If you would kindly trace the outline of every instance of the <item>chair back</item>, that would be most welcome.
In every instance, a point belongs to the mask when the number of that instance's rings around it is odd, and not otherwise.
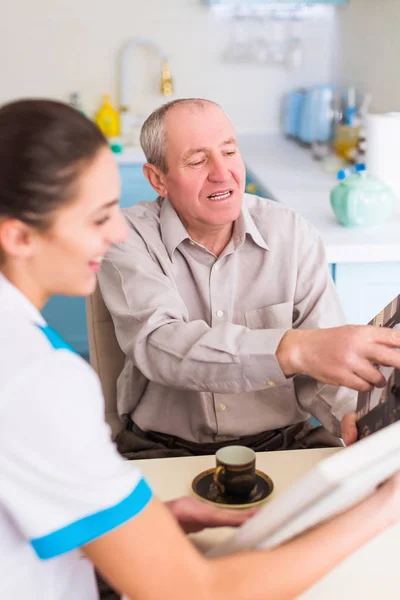
[[[95,292],[86,299],[86,309],[88,332],[90,363],[97,373],[101,383],[105,400],[105,419],[111,428],[113,440],[115,438],[123,426],[119,418],[117,410],[117,380],[124,366],[125,356],[118,343],[115,333],[114,325],[110,314],[104,302],[99,286],[97,285]]]

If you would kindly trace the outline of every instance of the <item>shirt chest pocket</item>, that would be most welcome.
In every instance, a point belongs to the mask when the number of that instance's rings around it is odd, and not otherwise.
[[[277,329],[292,328],[293,324],[293,306],[292,302],[286,302],[260,308],[245,312],[244,317],[246,326],[251,329]]]

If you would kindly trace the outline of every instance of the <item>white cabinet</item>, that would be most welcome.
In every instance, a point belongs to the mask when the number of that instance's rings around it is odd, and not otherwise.
[[[349,323],[360,324],[367,323],[377,314],[394,298],[400,293],[400,263],[394,262],[390,263],[348,263],[333,265],[333,274],[340,299]]]

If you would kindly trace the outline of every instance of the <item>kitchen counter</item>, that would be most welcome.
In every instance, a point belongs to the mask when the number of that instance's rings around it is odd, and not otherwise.
[[[261,186],[271,191],[274,198],[284,203],[301,214],[317,228],[327,249],[328,263],[356,263],[393,262],[400,261],[400,210],[387,224],[374,228],[345,228],[338,223],[330,206],[329,198],[330,190],[337,184],[335,175],[324,172],[320,164],[312,159],[310,151],[279,135],[249,135],[238,136],[241,150],[246,165]]]

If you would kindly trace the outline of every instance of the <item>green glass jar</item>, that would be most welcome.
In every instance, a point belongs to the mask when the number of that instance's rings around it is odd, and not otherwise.
[[[337,218],[342,225],[350,227],[368,227],[381,225],[392,215],[395,205],[396,197],[391,188],[382,181],[375,177],[368,175],[364,165],[356,165],[356,173],[348,175],[346,170],[339,171],[338,176],[340,183],[332,189],[330,196],[330,202],[333,210]]]

